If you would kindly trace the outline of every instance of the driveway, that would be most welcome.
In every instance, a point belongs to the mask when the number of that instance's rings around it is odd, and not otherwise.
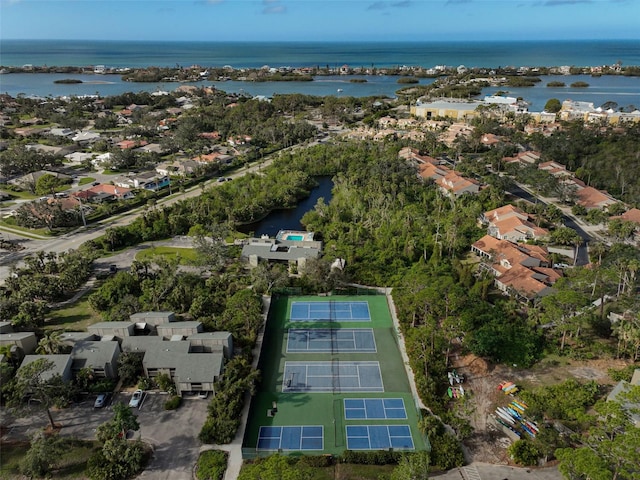
[[[169,397],[163,394],[153,393],[146,393],[140,407],[134,411],[141,427],[130,438],[138,438],[151,445],[154,451],[152,458],[147,468],[138,478],[158,480],[192,480],[192,472],[197,460],[201,444],[198,435],[207,415],[207,406],[210,400],[203,400],[196,397],[186,398],[177,410],[165,411],[163,407],[164,403]],[[52,411],[54,421],[62,426],[61,435],[70,436],[82,439],[95,439],[95,431],[98,426],[112,418],[112,404],[119,401],[128,404],[133,392],[123,392],[115,395],[103,409],[93,409],[94,395],[85,401],[60,411]],[[22,418],[15,418],[3,408],[0,412],[0,424],[7,428],[3,431],[3,441],[19,441],[28,440],[32,434],[42,429],[49,424],[45,412],[39,411]]]

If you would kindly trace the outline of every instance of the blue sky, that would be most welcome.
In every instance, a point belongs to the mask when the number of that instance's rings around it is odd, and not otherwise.
[[[318,41],[487,40],[603,39],[640,39],[640,0],[319,0],[20,0],[0,0],[0,39],[182,40],[211,41]]]

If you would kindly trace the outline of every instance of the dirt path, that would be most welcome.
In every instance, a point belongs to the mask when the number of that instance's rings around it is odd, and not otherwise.
[[[474,429],[474,434],[464,442],[474,462],[482,462],[505,465],[509,463],[506,451],[511,442],[490,420],[490,415],[497,406],[504,404],[504,395],[496,387],[503,381],[511,381],[524,388],[533,388],[538,386],[559,383],[573,377],[580,381],[596,380],[599,384],[614,385],[607,372],[609,368],[620,369],[626,365],[624,361],[614,360],[575,361],[565,358],[544,361],[530,369],[511,368],[502,365],[492,366],[479,357],[469,355],[452,358],[452,363],[457,372],[465,377],[464,388],[470,395],[464,407],[460,407]]]

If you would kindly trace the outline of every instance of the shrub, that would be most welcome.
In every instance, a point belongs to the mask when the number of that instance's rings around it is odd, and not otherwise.
[[[313,456],[309,456],[305,455],[299,459],[299,464],[310,467],[318,468],[322,468],[330,466],[334,464],[334,457],[331,455]]]
[[[342,463],[373,465],[387,465],[391,464],[393,465],[398,464],[401,457],[401,453],[393,451],[382,450],[376,451],[359,451],[345,450],[342,455],[341,458]]]
[[[209,450],[202,453],[199,458],[197,464],[196,477],[197,475],[198,480],[221,480],[225,472],[227,465],[227,460],[228,456],[227,452],[216,450]]]
[[[142,390],[149,390],[154,387],[153,386],[153,382],[150,378],[144,377],[140,377],[137,384],[137,388],[141,389]]]
[[[181,404],[182,400],[182,396],[175,395],[165,402],[164,407],[165,410],[174,410],[178,408]]]
[[[515,462],[521,465],[528,466],[536,465],[541,454],[534,444],[526,440],[518,440],[508,447],[508,453]]]
[[[631,381],[632,376],[635,369],[636,369],[636,365],[632,364],[627,366],[620,370],[615,369],[610,367],[607,371],[608,374],[613,381],[619,382],[624,380],[628,382]]]

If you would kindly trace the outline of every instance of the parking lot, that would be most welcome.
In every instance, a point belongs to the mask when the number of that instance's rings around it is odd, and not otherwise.
[[[151,445],[154,451],[153,457],[147,468],[139,477],[153,479],[192,479],[192,473],[201,445],[197,437],[206,417],[209,399],[205,400],[194,397],[186,397],[181,406],[177,410],[165,411],[163,407],[164,403],[169,397],[164,394],[145,392],[140,407],[134,410],[140,424],[140,430],[131,433],[129,438],[139,438]],[[94,439],[97,426],[112,418],[112,407],[115,402],[128,404],[133,392],[120,392],[111,397],[103,408],[94,408],[95,395],[90,396],[85,400],[62,410],[52,410],[53,421],[62,426],[61,435],[69,436],[85,439]],[[2,441],[26,441],[30,436],[48,425],[48,420],[45,411],[34,411],[35,414],[16,419],[3,408],[0,412],[0,424],[4,427]]]

